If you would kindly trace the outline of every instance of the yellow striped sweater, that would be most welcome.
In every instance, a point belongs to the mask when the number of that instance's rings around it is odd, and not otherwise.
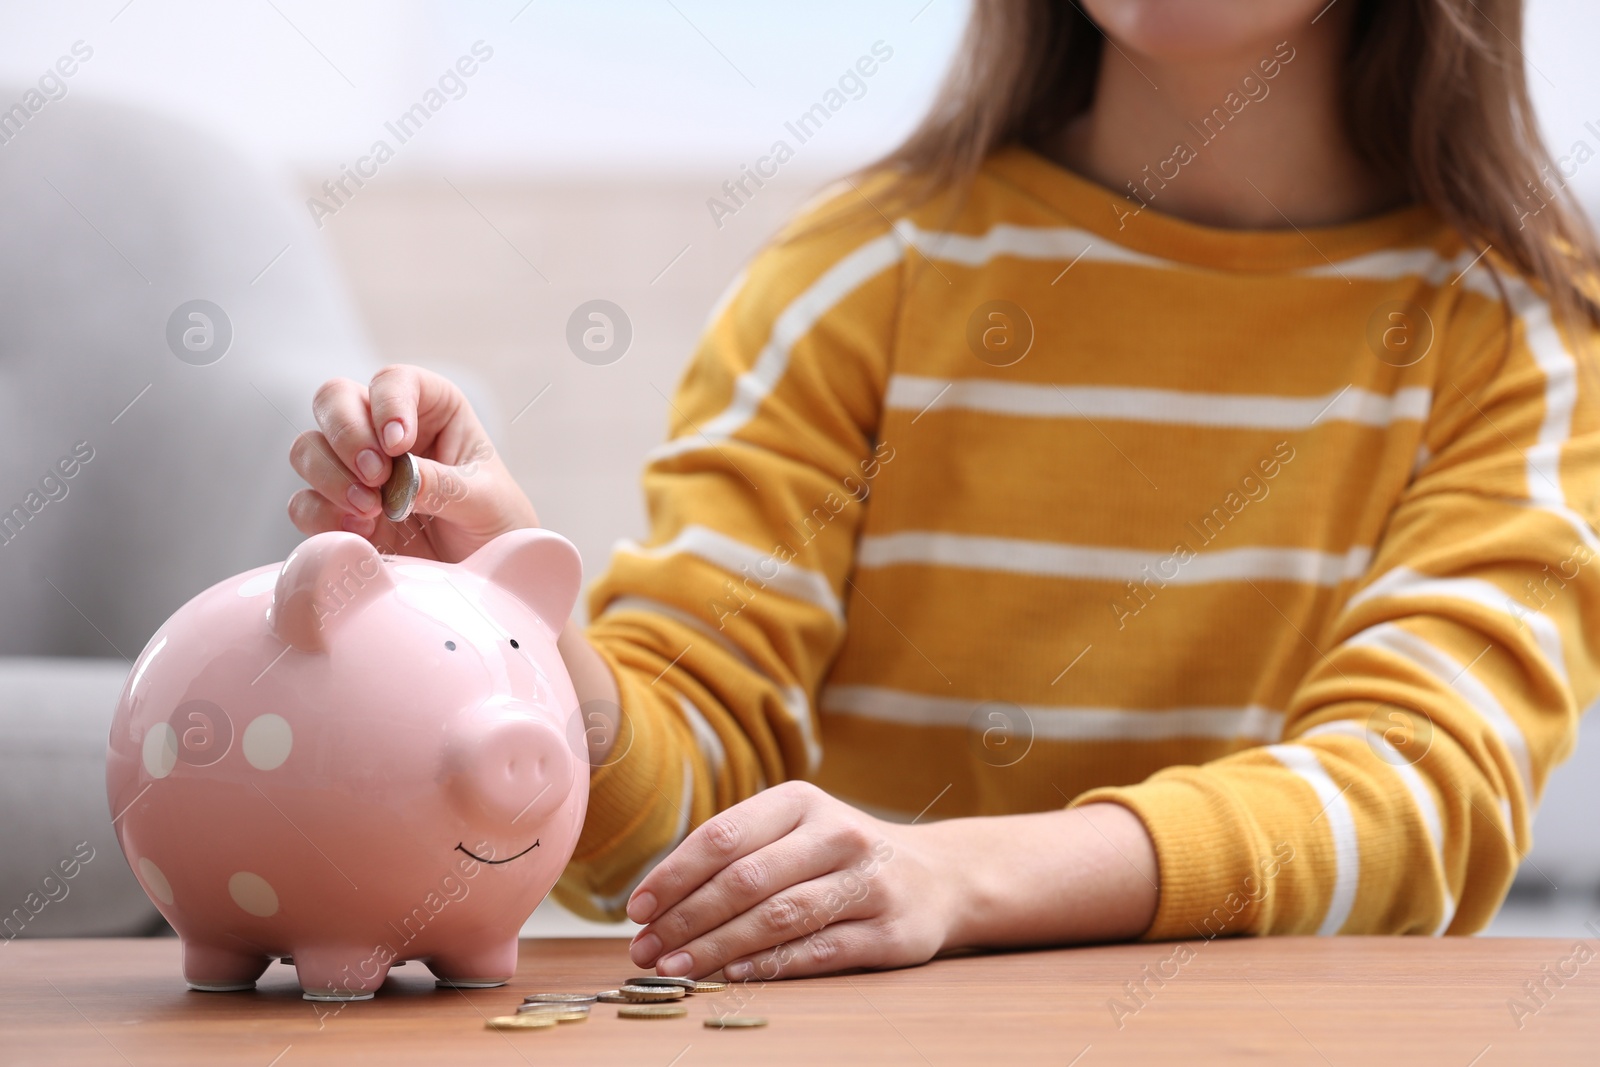
[[[1015,148],[992,159],[965,200],[939,199],[894,222],[870,210],[820,225],[811,213],[753,261],[715,312],[676,396],[671,433],[643,474],[653,530],[646,544],[623,543],[591,593],[591,637],[619,679],[624,725],[611,764],[595,772],[588,825],[557,896],[583,913],[619,918],[629,889],[695,825],[773,782],[804,777],[867,811],[896,818],[1018,813],[1101,800],[1126,805],[1146,823],[1159,857],[1162,896],[1149,939],[1244,933],[1472,933],[1488,923],[1513,875],[1547,771],[1572,749],[1579,716],[1600,685],[1600,566],[1593,529],[1600,464],[1598,395],[1536,290],[1470,250],[1425,207],[1306,232],[1213,230],[1144,210],[1030,152]],[[820,209],[830,219],[875,190],[870,184]]]

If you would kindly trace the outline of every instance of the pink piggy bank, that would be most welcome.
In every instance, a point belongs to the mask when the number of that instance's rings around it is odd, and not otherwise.
[[[582,564],[572,544],[547,530],[521,530],[499,536],[459,565],[383,555],[353,533],[323,533],[304,541],[282,565],[260,568],[213,586],[176,611],[143,650],[123,690],[110,733],[106,786],[118,840],[139,881],[182,939],[184,978],[197,991],[249,990],[273,958],[291,957],[307,1000],[371,998],[392,965],[421,959],[443,984],[500,986],[516,971],[518,928],[556,882],[580,835],[588,797],[588,766],[578,703],[555,644],[579,591]]]

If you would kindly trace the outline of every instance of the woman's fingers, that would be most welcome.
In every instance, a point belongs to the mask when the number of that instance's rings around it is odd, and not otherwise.
[[[836,922],[860,918],[868,913],[869,884],[862,876],[851,870],[842,870],[796,884],[788,884],[768,898],[674,950],[666,952],[657,962],[658,971],[665,975],[703,977],[736,960],[752,956],[797,939],[815,936]]]
[[[764,847],[793,831],[801,822],[813,792],[821,795],[820,791],[803,783],[789,782],[764,791],[711,818],[691,833],[669,856],[648,873],[630,897],[626,914],[635,922],[648,923],[673,907],[729,864]]]
[[[355,515],[345,509],[337,506],[316,491],[309,489],[301,489],[292,496],[288,508],[289,517],[297,529],[308,536],[329,531],[347,531],[369,538],[373,532],[376,523],[371,519]]]
[[[361,482],[335,455],[331,444],[321,431],[307,431],[298,436],[291,447],[290,464],[312,489],[334,505],[353,515],[372,520],[380,513],[381,500],[377,491]]]
[[[455,463],[460,457],[452,453],[475,434],[480,441],[484,435],[459,389],[446,378],[425,369],[408,365],[391,365],[380,370],[373,378],[368,393],[371,424],[383,451],[390,457],[409,451],[429,451],[444,462]],[[442,435],[444,439],[435,446],[435,439]]]
[[[636,935],[630,949],[630,957],[637,966],[648,967],[679,949],[787,890],[828,874],[835,869],[834,857],[821,840],[802,827],[774,843],[733,861],[678,903],[670,907]]]
[[[369,487],[381,486],[388,476],[390,468],[389,458],[378,445],[369,411],[367,387],[349,379],[337,378],[324,383],[314,396],[312,406],[313,415],[333,454],[343,465]]]
[[[892,944],[892,938],[879,919],[874,918],[840,922],[820,930],[724,964],[723,973],[730,981],[741,982],[807,977],[859,968],[877,968],[925,961],[928,957],[898,959],[885,949]]]

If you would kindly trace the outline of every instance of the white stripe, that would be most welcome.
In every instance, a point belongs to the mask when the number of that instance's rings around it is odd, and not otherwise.
[[[774,320],[771,333],[751,368],[735,380],[732,400],[728,407],[702,424],[652,450],[648,458],[654,461],[707,447],[707,443],[726,440],[752,419],[764,398],[771,393],[788,368],[793,346],[813,328],[816,322],[859,287],[901,259],[901,242],[892,232],[875,238],[840,260],[794,300]]]
[[[1208,268],[1133,251],[1099,235],[1075,228],[1030,227],[999,223],[978,236],[920,229],[904,219],[894,227],[901,237],[928,258],[978,268],[999,257],[1044,260],[1073,260],[1081,256],[1084,261],[1145,267],[1163,270],[1202,272]],[[1383,281],[1416,276],[1438,286],[1450,281],[1471,264],[1475,253],[1464,252],[1449,260],[1442,257],[1430,248],[1389,249],[1344,259],[1333,265],[1320,265],[1293,272],[1303,277],[1357,278]],[[1497,295],[1486,271],[1473,270],[1463,277],[1461,285],[1493,296]]]
[[[806,750],[808,774],[816,769],[821,760],[821,746],[817,737],[809,700],[804,689],[797,685],[783,685],[764,673],[747,653],[724,633],[715,629],[699,618],[672,605],[645,597],[629,595],[616,598],[607,603],[597,619],[611,614],[632,611],[660,615],[674,620],[693,629],[739,660],[742,665],[772,686],[780,695],[779,703],[784,713],[794,724],[801,736]]]
[[[1414,482],[1421,474],[1433,456],[1426,441],[1420,441],[1414,458],[1411,470],[1411,478]]]
[[[1388,571],[1350,599],[1346,611],[1368,600],[1384,597],[1439,597],[1470,602],[1513,618],[1520,629],[1526,624],[1541,652],[1565,685],[1568,680],[1560,631],[1554,620],[1518,601],[1489,581],[1481,579],[1432,577],[1400,565]]]
[[[711,768],[713,779],[719,777],[726,760],[726,751],[719,736],[697,707],[683,695],[679,693],[677,702],[696,741],[697,746]]]
[[[1549,303],[1537,297],[1520,279],[1510,287],[1513,310],[1522,318],[1525,344],[1545,377],[1544,414],[1537,443],[1526,449],[1529,496],[1538,506],[1566,510],[1566,501],[1560,480],[1560,452],[1571,431],[1571,422],[1577,397],[1577,367],[1565,349],[1554,325]]]
[[[747,279],[748,273],[747,268],[741,268],[730,281],[715,301],[707,315],[702,330],[708,330],[714,327],[720,320],[727,309],[742,289]]]
[[[1360,862],[1359,844],[1353,814],[1342,792],[1327,773],[1314,751],[1304,746],[1289,744],[1267,746],[1266,750],[1309,785],[1318,799],[1332,839],[1335,868],[1334,880],[1326,913],[1317,932],[1319,936],[1333,936],[1341,931],[1353,909],[1359,884]]]
[[[1439,936],[1445,932],[1454,916],[1456,905],[1449,887],[1445,864],[1443,828],[1437,802],[1422,775],[1380,734],[1349,720],[1338,720],[1313,727],[1299,736],[1301,740],[1327,735],[1345,736],[1364,741],[1374,753],[1380,755],[1380,760],[1392,768],[1406,787],[1426,827],[1438,864],[1438,882],[1442,903],[1442,918],[1432,935]]]
[[[588,894],[590,900],[602,912],[609,914],[622,908],[644,877],[669,855],[686,838],[693,795],[693,769],[686,756],[682,766],[683,784],[682,794],[677,810],[679,818],[669,843],[640,866],[635,875],[619,893],[607,896],[592,893]]]
[[[1141,709],[1032,705],[1018,705],[1035,739],[1075,741],[1156,740],[1185,737],[1273,741],[1282,736],[1282,712],[1253,705],[1241,708],[1175,708]],[[825,688],[818,703],[825,712],[909,725],[966,727],[981,731],[985,722],[972,723],[973,715],[986,701],[915,693],[866,685],[833,685]]]
[[[1521,789],[1531,804],[1533,796],[1533,779],[1527,742],[1519,727],[1488,687],[1475,676],[1467,667],[1421,638],[1392,623],[1382,623],[1355,634],[1344,643],[1351,647],[1367,646],[1380,649],[1420,667],[1455,691],[1491,730],[1506,748],[1521,779]]]
[[[1330,586],[1356,579],[1367,571],[1371,549],[1355,546],[1342,555],[1306,549],[1249,547],[1197,552],[1186,562],[1179,562],[1170,551],[1150,551],[925,531],[907,531],[893,534],[862,536],[858,542],[857,567],[867,569],[903,565],[938,565],[1056,577],[1109,581],[1143,581],[1181,585],[1250,579],[1291,581]]]
[[[643,546],[631,541],[617,542],[616,551],[648,558],[658,558],[684,554],[699,558],[737,577],[747,575],[758,590],[771,589],[793,598],[806,601],[824,609],[837,621],[843,621],[842,609],[828,579],[820,573],[801,567],[792,560],[783,564],[771,553],[763,552],[710,527],[692,524],[684,527],[671,541],[655,546]]]
[[[954,408],[1021,417],[1122,420],[1228,428],[1302,430],[1319,423],[1342,421],[1383,428],[1401,421],[1425,421],[1431,406],[1431,391],[1424,387],[1405,387],[1390,396],[1350,387],[1311,397],[1206,393],[1144,388],[1039,384],[976,379],[950,381],[927,377],[897,374],[891,377],[885,396],[886,408],[921,412],[936,402],[941,410]]]
[[[1387,281],[1408,277],[1417,277],[1435,286],[1446,284],[1457,276],[1471,264],[1476,253],[1461,253],[1447,260],[1429,247],[1388,249],[1352,257],[1340,261],[1335,265],[1320,265],[1296,271],[1302,276]],[[1487,273],[1474,270],[1463,277],[1461,285],[1495,296],[1492,284],[1487,278]]]
[[[981,266],[1000,256],[1039,260],[1072,260],[1081,257],[1089,262],[1112,263],[1161,269],[1183,269],[1183,264],[1133,251],[1098,235],[1081,229],[1028,227],[1001,223],[980,235],[968,235],[922,229],[906,219],[895,223],[895,229],[901,238],[928,258],[973,267]]]

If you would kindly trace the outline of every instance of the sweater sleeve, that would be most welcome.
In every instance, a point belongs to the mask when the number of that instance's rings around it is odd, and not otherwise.
[[[875,440],[899,293],[901,245],[892,232],[837,221],[807,228],[804,220],[754,260],[713,316],[671,404],[669,440],[651,454],[643,477],[651,532],[645,544],[622,543],[591,592],[589,637],[619,682],[621,726],[609,762],[593,771],[587,825],[555,896],[566,906],[591,918],[620,919],[629,893],[646,871],[705,819],[777,781],[809,775],[820,758],[812,701],[844,637],[843,598],[863,503],[887,449]]]
[[[1417,472],[1376,545],[1372,563],[1325,634],[1301,634],[1320,654],[1289,702],[1282,741],[1194,767],[1170,767],[1133,786],[1090,791],[1072,802],[1117,801],[1139,815],[1154,839],[1161,871],[1161,900],[1148,940],[1240,934],[1473,933],[1491,921],[1528,846],[1531,817],[1550,768],[1571,753],[1581,712],[1600,688],[1600,551],[1593,525],[1600,477],[1600,415],[1591,367],[1593,337],[1578,348],[1552,325],[1548,307],[1523,282],[1509,279],[1511,315],[1485,299],[1451,325]]]

